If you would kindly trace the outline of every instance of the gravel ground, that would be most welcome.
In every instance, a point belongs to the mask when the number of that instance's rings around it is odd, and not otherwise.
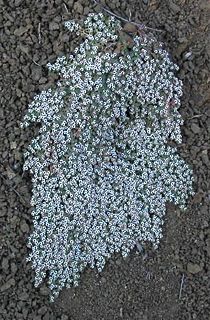
[[[210,319],[210,160],[210,34],[208,22],[210,18],[210,4],[208,0],[128,0],[106,1],[107,6],[116,13],[136,21],[145,23],[149,27],[161,29],[156,35],[163,41],[174,59],[180,66],[179,77],[184,81],[184,92],[181,111],[185,120],[183,128],[183,144],[179,146],[180,155],[193,166],[196,182],[196,194],[190,203],[187,212],[183,213],[173,206],[169,204],[164,231],[164,237],[158,251],[154,252],[150,248],[141,255],[135,252],[124,261],[121,257],[114,257],[107,265],[104,272],[99,275],[89,270],[83,275],[80,286],[76,289],[64,290],[54,304],[48,303],[48,289],[44,284],[37,289],[33,287],[34,274],[25,260],[27,253],[26,241],[32,229],[29,203],[31,192],[30,177],[22,173],[23,151],[36,130],[24,132],[20,129],[19,124],[28,104],[36,92],[51,86],[57,79],[48,76],[48,72],[45,66],[48,61],[53,62],[57,56],[68,52],[75,45],[61,23],[68,19],[81,17],[94,10],[99,11],[101,7],[93,5],[94,1],[82,0],[50,0],[0,0],[0,76],[1,80],[0,89],[0,218],[0,320],[115,320],[171,320]]]

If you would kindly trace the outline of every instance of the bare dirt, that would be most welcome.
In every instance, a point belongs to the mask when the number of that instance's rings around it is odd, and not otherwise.
[[[157,0],[115,1],[107,0],[106,5],[114,12],[150,27],[163,30],[154,34],[162,40],[173,58],[180,66],[179,77],[183,80],[184,88],[181,111],[185,121],[183,128],[183,144],[179,146],[179,151],[185,160],[192,165],[196,179],[195,186],[196,194],[189,204],[187,212],[183,212],[169,204],[164,230],[164,237],[158,250],[154,252],[149,248],[142,254],[134,252],[125,260],[117,256],[108,262],[104,272],[98,276],[94,271],[87,270],[83,275],[79,288],[64,290],[54,304],[48,302],[48,290],[44,284],[36,289],[33,285],[34,274],[25,260],[28,253],[26,245],[28,236],[32,230],[30,201],[31,189],[30,177],[22,173],[23,151],[36,131],[23,132],[19,125],[25,111],[34,94],[45,88],[52,86],[56,79],[49,76],[45,66],[48,61],[53,62],[57,56],[69,52],[74,44],[62,25],[63,20],[83,17],[93,10],[99,11],[100,7],[89,0],[50,0],[0,0],[0,102],[0,270],[0,320],[103,320],[187,320],[196,319],[201,320],[210,319],[210,29],[210,4],[208,0]]]

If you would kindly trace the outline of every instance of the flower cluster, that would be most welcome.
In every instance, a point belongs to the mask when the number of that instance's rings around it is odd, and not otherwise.
[[[68,29],[81,35],[82,41],[68,57],[59,57],[54,64],[48,64],[48,69],[59,73],[60,79],[56,88],[47,90],[36,96],[30,105],[22,125],[28,127],[33,121],[41,124],[38,136],[32,140],[25,154],[24,170],[29,170],[32,175],[33,191],[31,202],[33,208],[34,230],[29,239],[30,254],[28,258],[36,272],[35,284],[37,287],[48,274],[49,286],[52,291],[52,301],[64,286],[77,285],[81,273],[87,265],[102,271],[106,261],[114,252],[121,252],[125,258],[138,243],[150,242],[157,248],[162,236],[162,226],[166,208],[166,202],[171,201],[185,210],[188,196],[193,194],[192,181],[192,170],[177,153],[176,148],[169,146],[168,141],[173,140],[180,144],[181,140],[180,126],[184,123],[178,110],[182,93],[182,84],[174,74],[178,68],[170,59],[168,54],[158,42],[150,36],[137,32],[133,34],[126,33],[120,23],[114,18],[101,14],[91,14],[80,24],[71,21],[65,23]]]

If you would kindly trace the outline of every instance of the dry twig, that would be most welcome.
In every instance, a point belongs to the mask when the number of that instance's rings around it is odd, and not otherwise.
[[[179,299],[181,299],[182,292],[183,288],[184,280],[184,273],[182,276],[180,288],[179,293]]]
[[[199,115],[195,115],[189,118],[186,119],[190,120],[195,118],[199,118],[203,116],[203,114],[197,114]]]
[[[34,63],[36,65],[40,67],[41,65],[36,62],[36,61],[32,59],[32,60]]]
[[[131,21],[131,17],[132,13],[131,15],[131,10],[129,8],[129,22]]]
[[[16,189],[7,183],[7,180],[2,173],[0,173],[0,177],[5,181],[8,187],[10,187],[13,192],[26,204],[26,201],[25,200]]]
[[[94,3],[101,6],[102,10],[103,10],[113,16],[117,18],[118,19],[122,20],[122,21],[130,23],[136,26],[141,29],[145,29],[159,32],[163,32],[163,30],[153,28],[145,26],[144,24],[140,24],[136,22],[132,21],[129,20],[118,15],[117,15],[104,7],[104,6],[101,5],[99,1],[95,0],[93,0]]]
[[[41,42],[41,23],[39,23],[38,26],[38,41],[40,45]]]
[[[68,9],[65,3],[63,3],[63,5],[67,13],[69,13]]]

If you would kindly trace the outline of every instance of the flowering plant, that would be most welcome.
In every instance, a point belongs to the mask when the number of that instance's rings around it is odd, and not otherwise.
[[[35,285],[39,285],[48,273],[49,277],[49,286],[52,291],[52,301],[64,286],[78,285],[79,276],[86,266],[96,267],[100,273],[104,267],[105,262],[114,252],[121,252],[124,257],[139,243],[151,242],[156,249],[162,236],[162,227],[167,201],[173,202],[185,210],[187,197],[193,194],[191,169],[177,153],[176,148],[168,145],[169,139],[181,143],[180,125],[184,123],[178,110],[182,93],[182,82],[174,75],[178,67],[170,59],[168,54],[152,36],[141,32],[137,28],[131,32],[127,31],[117,19],[100,14],[91,14],[80,24],[73,21],[66,22],[66,27],[81,36],[82,41],[69,56],[59,57],[54,64],[48,64],[49,70],[59,73],[60,77],[56,88],[43,91],[35,97],[24,117],[23,126],[27,127],[31,123],[36,122],[41,124],[38,136],[32,140],[25,154],[24,170],[29,170],[33,177],[33,194],[31,199],[34,230],[29,239],[30,254],[28,258],[36,272]]]

